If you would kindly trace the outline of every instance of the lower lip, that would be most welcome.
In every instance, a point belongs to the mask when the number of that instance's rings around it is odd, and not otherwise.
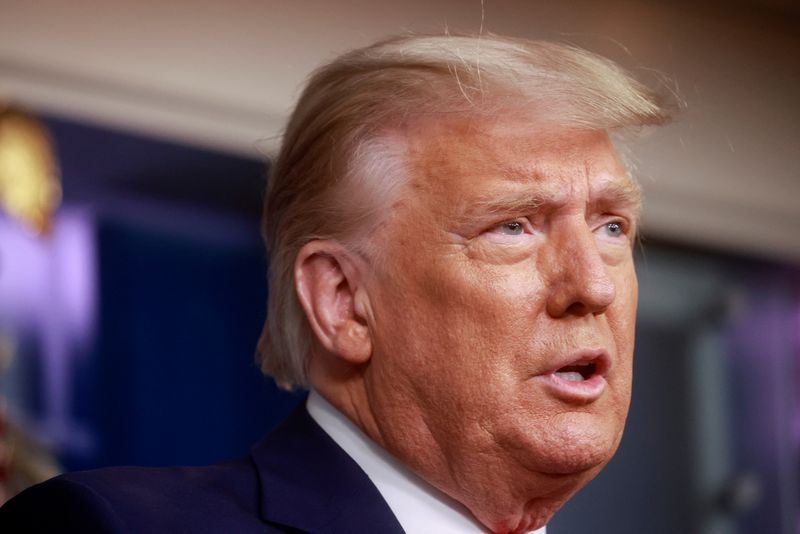
[[[576,381],[565,380],[554,373],[544,374],[539,376],[544,382],[553,395],[567,402],[584,404],[592,402],[600,398],[606,387],[607,383],[603,375],[595,375],[586,380]]]

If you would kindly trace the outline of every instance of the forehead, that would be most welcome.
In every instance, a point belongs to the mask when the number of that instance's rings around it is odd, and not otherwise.
[[[620,197],[629,202],[638,203],[638,187],[626,171],[607,134],[603,131],[571,129],[538,128],[522,118],[507,117],[494,119],[470,118],[431,121],[415,125],[407,137],[411,187],[419,193],[444,194],[453,203],[472,195],[491,195],[494,189],[509,191],[535,189],[543,195],[553,198],[574,193],[576,188],[583,189],[589,198],[600,196]]]

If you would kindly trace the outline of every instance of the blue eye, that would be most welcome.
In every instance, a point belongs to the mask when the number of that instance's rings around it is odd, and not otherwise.
[[[517,221],[504,223],[498,227],[499,232],[505,235],[520,235],[524,232],[523,224]]]
[[[623,230],[623,226],[618,222],[610,222],[605,225],[606,233],[612,237],[619,237],[624,234]]]

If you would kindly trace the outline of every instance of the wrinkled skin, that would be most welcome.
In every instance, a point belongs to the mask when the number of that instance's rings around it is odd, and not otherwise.
[[[637,289],[631,245],[639,212],[638,190],[628,177],[605,132],[536,129],[519,118],[456,119],[418,124],[405,133],[410,182],[373,238],[381,248],[382,260],[364,270],[364,321],[369,334],[370,358],[354,376],[336,386],[317,377],[316,387],[374,439],[429,482],[465,505],[479,521],[495,532],[522,532],[544,525],[555,511],[609,461],[620,442],[629,405]],[[605,354],[600,391],[585,397],[554,386],[549,377],[575,354]]]

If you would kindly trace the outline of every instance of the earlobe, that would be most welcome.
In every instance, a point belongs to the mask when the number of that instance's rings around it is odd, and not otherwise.
[[[298,253],[294,270],[296,291],[312,330],[320,344],[326,351],[352,364],[363,364],[369,360],[372,350],[371,340],[366,318],[366,296],[361,286],[360,273],[351,254],[335,241],[319,240],[307,243]]]

